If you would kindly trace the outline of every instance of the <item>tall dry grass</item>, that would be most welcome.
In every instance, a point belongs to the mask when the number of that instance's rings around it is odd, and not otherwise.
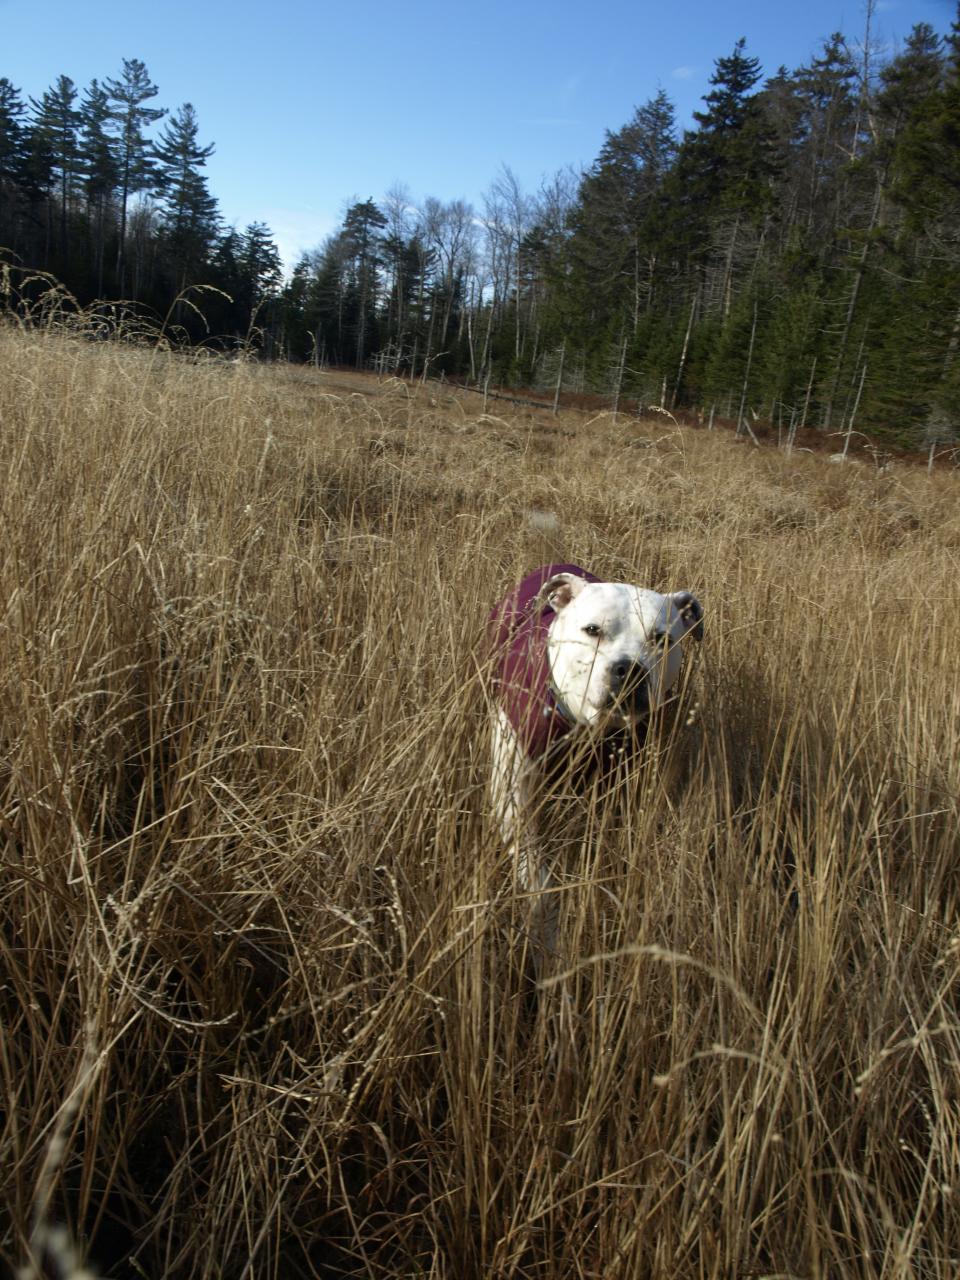
[[[366,395],[309,371],[190,360],[36,331],[0,331],[0,787],[3,857],[0,927],[0,1258],[23,1273],[198,1277],[950,1277],[960,1272],[958,949],[958,484],[952,477],[839,468],[653,422],[484,416],[466,399],[357,379]],[[563,859],[563,987],[532,1000],[523,958],[526,912],[487,809],[483,634],[487,610],[523,572],[554,556],[655,587],[696,589],[707,607],[707,637],[686,694],[699,715],[671,747],[678,769],[641,759],[617,785],[576,799]]]

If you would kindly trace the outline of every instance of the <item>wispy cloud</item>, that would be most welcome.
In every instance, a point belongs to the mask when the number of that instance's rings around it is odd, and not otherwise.
[[[686,65],[682,65],[673,69],[671,73],[672,77],[681,80],[687,80],[693,77],[696,72],[696,68]]]

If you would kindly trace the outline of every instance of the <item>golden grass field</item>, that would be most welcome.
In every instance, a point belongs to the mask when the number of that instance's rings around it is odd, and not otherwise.
[[[205,360],[9,327],[0,330],[0,627],[2,904],[0,931],[0,1269],[25,1276],[324,1277],[538,1278],[954,1277],[960,1273],[960,635],[960,481],[952,474],[829,464],[654,419],[483,410],[479,397],[296,368]],[[606,577],[697,592],[706,607],[706,640],[687,669],[686,722],[611,784],[562,801],[563,971],[535,998],[523,954],[526,908],[487,806],[485,627],[488,610],[523,573],[550,559],[573,560]]]

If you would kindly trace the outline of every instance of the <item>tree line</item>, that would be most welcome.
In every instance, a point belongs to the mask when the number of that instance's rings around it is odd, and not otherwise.
[[[443,374],[470,381],[600,393],[613,399],[731,417],[746,432],[757,417],[773,422],[787,437],[801,426],[846,433],[855,426],[910,445],[955,439],[960,417],[960,15],[945,37],[919,23],[898,51],[881,60],[871,44],[869,4],[867,30],[857,49],[835,32],[806,64],[766,76],[742,39],[718,61],[693,128],[680,132],[671,100],[660,90],[605,140],[587,172],[562,171],[529,193],[505,166],[475,208],[463,200],[413,199],[403,186],[350,205],[338,231],[300,260],[284,285],[268,228],[223,231],[202,171],[211,148],[200,145],[194,108],[183,106],[150,141],[146,130],[161,118],[144,64],[125,61],[122,77],[91,85],[79,103],[66,77],[28,109],[8,81],[0,81],[0,243],[58,275],[79,297],[132,296],[161,308],[188,284],[214,284],[225,293],[207,320],[217,333],[245,341],[254,327],[269,355],[415,377]],[[196,339],[199,320],[187,315],[185,325]]]
[[[38,99],[26,99],[8,78],[0,78],[0,246],[8,263],[56,277],[82,305],[110,298],[165,316],[174,307],[177,324],[190,340],[199,341],[211,334],[242,341],[256,325],[261,311],[277,303],[282,283],[281,260],[268,226],[254,221],[242,231],[224,226],[203,170],[214,146],[202,144],[196,110],[187,102],[173,114],[152,104],[159,91],[140,59],[125,59],[118,77],[94,80],[83,92],[64,74]],[[209,286],[200,308],[177,300],[198,285]],[[34,280],[34,294],[44,282]]]

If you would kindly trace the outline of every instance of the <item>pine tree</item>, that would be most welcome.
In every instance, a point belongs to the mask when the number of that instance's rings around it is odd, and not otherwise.
[[[257,221],[247,225],[241,237],[238,262],[248,288],[251,302],[254,307],[265,300],[275,298],[282,282],[282,269],[280,255],[269,228],[265,223]]]
[[[122,293],[125,288],[125,266],[128,205],[131,196],[150,188],[154,181],[154,168],[151,150],[144,136],[144,129],[164,116],[167,110],[148,107],[144,105],[160,91],[150,80],[146,66],[139,59],[124,59],[122,75],[119,79],[109,79],[104,82],[112,105],[110,114],[116,134],[116,151],[118,167],[118,187],[120,198],[120,218],[116,272],[118,287]]]
[[[843,205],[844,198],[843,179],[853,148],[853,133],[857,116],[858,71],[843,36],[835,32],[823,45],[820,55],[794,73],[792,83],[798,110],[797,133],[789,158],[791,187],[795,194],[798,224],[808,233],[813,233],[818,250],[823,248],[839,222],[844,220]]]
[[[268,227],[262,221],[249,224],[242,233],[231,227],[218,242],[213,265],[216,283],[233,299],[225,322],[228,330],[244,343],[249,343],[255,336],[262,341],[266,354],[272,354],[280,320],[280,288],[283,280],[280,256]]]
[[[769,221],[780,206],[777,186],[781,165],[775,149],[777,134],[769,103],[763,94],[753,92],[761,76],[759,61],[745,53],[745,42],[741,37],[730,56],[718,59],[703,111],[694,113],[700,129],[686,134],[665,189],[668,204],[660,221],[663,248],[683,275],[692,313],[708,318],[718,311],[725,320],[730,316],[738,288],[755,273],[765,241]]]
[[[921,23],[913,27],[902,52],[884,67],[880,74],[881,87],[876,100],[877,113],[887,140],[895,140],[906,125],[924,110],[925,104],[941,87],[944,68],[941,40],[929,24]]]
[[[773,181],[779,170],[778,160],[773,151],[774,132],[766,113],[764,95],[750,93],[761,78],[760,61],[745,54],[745,40],[741,37],[730,56],[716,60],[716,71],[709,82],[715,87],[704,98],[708,110],[693,113],[700,127],[693,145],[694,157],[700,168],[705,197],[751,220],[758,221],[772,207]]]
[[[653,303],[657,237],[653,223],[657,197],[677,155],[674,107],[662,89],[655,97],[636,110],[631,120],[616,133],[608,133],[598,158],[582,182],[578,202],[571,216],[574,231],[569,248],[575,274],[570,286],[579,292],[581,301],[592,307],[601,306],[606,314],[600,326],[619,328],[623,317],[629,315],[632,332],[636,332],[642,312]]]
[[[886,346],[906,348],[886,359],[881,416],[904,409],[897,401],[910,387],[925,389],[922,405],[913,394],[913,421],[946,439],[960,430],[960,160],[960,24],[956,22],[946,42],[946,58],[938,56],[928,28],[916,27],[905,49],[883,78],[884,92],[893,98],[884,104],[884,117],[900,123],[889,158],[892,175],[890,197],[903,215],[903,226],[894,248],[892,267],[898,276],[913,281],[907,298],[895,298],[898,311],[909,301],[911,311],[896,333],[885,327]],[[912,367],[902,371],[903,356],[908,356]]]
[[[703,98],[708,110],[692,113],[702,132],[706,137],[717,138],[735,136],[746,124],[749,113],[750,92],[762,77],[758,58],[748,57],[745,52],[746,40],[742,37],[736,41],[732,54],[715,60],[715,70],[709,82],[714,87]]]
[[[61,75],[52,89],[45,92],[39,101],[32,99],[33,115],[32,129],[36,154],[44,156],[44,171],[49,173],[50,191],[58,191],[59,213],[59,259],[57,269],[62,275],[67,265],[68,214],[75,195],[82,167],[78,134],[82,116],[75,106],[77,91],[73,81],[68,77]]]
[[[344,235],[341,231],[327,238],[316,255],[311,292],[312,313],[315,318],[314,329],[316,347],[326,352],[331,363],[347,363],[350,357],[348,335],[356,327],[356,292],[352,287],[350,276],[350,251]]]
[[[295,265],[290,278],[282,292],[280,303],[280,320],[286,357],[297,361],[311,359],[319,365],[319,354],[309,326],[308,314],[312,281],[310,255],[304,254]]]
[[[386,334],[391,347],[391,367],[396,374],[403,368],[413,370],[417,355],[422,349],[427,330],[423,320],[430,310],[429,285],[436,263],[436,252],[424,243],[419,229],[405,236],[400,228],[400,235],[392,232],[381,239],[382,260],[387,276],[385,305]]]
[[[0,79],[0,182],[15,185],[22,181],[25,152],[25,131],[23,121],[25,109],[19,92],[7,78]]]
[[[354,204],[348,209],[343,226],[344,244],[353,261],[353,285],[356,295],[357,314],[356,327],[356,365],[362,368],[368,348],[369,335],[375,321],[373,314],[377,293],[377,270],[382,260],[379,231],[387,225],[387,220],[371,198],[364,202]]]
[[[16,250],[19,242],[18,211],[26,167],[26,134],[23,121],[26,111],[19,92],[6,77],[0,79],[0,246]]]
[[[95,291],[97,298],[104,295],[104,272],[106,252],[107,218],[111,199],[119,182],[119,169],[113,142],[108,131],[111,115],[109,94],[94,79],[85,91],[80,103],[80,147],[84,168],[84,187],[93,245]]]
[[[156,169],[156,189],[160,195],[163,210],[162,221],[163,234],[176,266],[178,292],[196,280],[196,274],[206,259],[217,232],[217,201],[209,192],[206,178],[202,171],[207,159],[214,152],[214,145],[201,146],[198,141],[199,126],[193,105],[186,103],[167,123],[155,147]]]
[[[933,92],[929,92],[930,76],[929,68],[922,77],[898,75],[890,78],[899,91],[906,81],[913,86],[922,85],[918,106],[899,134],[893,162],[894,172],[891,195],[908,213],[910,231],[919,235],[942,219],[948,219],[952,227],[956,227],[956,212],[960,205],[960,17],[947,41],[948,59],[942,64],[940,82]]]

